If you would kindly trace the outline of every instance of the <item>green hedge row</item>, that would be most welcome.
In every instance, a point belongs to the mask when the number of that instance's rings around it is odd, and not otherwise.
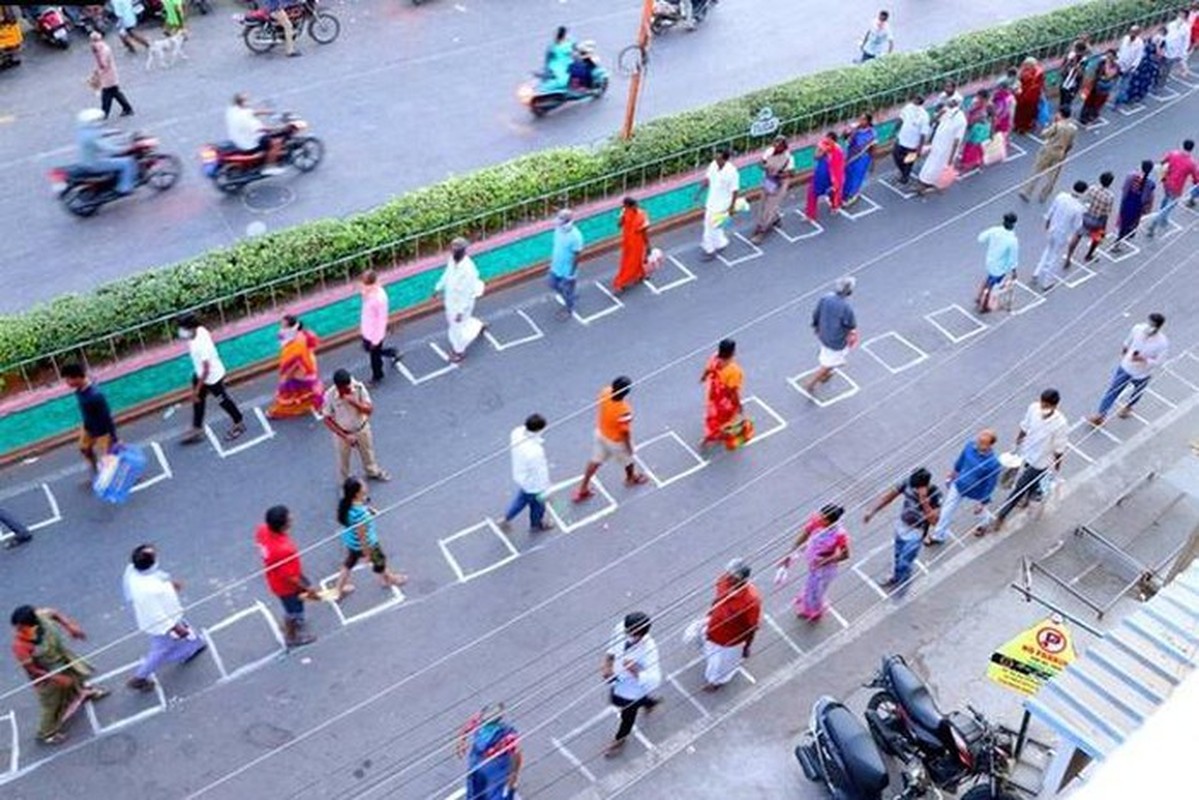
[[[143,321],[159,319],[338,260],[351,259],[348,269],[384,266],[440,249],[451,235],[464,232],[479,236],[547,215],[547,193],[560,202],[580,202],[623,190],[628,170],[633,170],[632,182],[652,180],[694,168],[706,159],[707,146],[720,142],[749,147],[748,123],[764,105],[788,122],[784,131],[790,136],[850,118],[869,108],[892,105],[913,89],[930,90],[950,73],[961,81],[994,74],[1026,55],[1059,56],[1062,42],[1084,33],[1112,36],[1127,23],[1161,20],[1184,0],[1094,0],[1065,9],[957,37],[927,51],[898,54],[863,65],[827,70],[708,107],[644,123],[629,143],[614,139],[593,149],[561,148],[540,152],[404,194],[371,211],[340,220],[321,220],[240,242],[173,265],[114,281],[87,295],[67,295],[23,313],[0,317],[0,378],[22,362],[109,335]],[[322,278],[288,281],[290,288],[301,292]],[[144,342],[144,333],[133,341],[106,344],[104,352]],[[255,309],[251,301],[240,312]]]

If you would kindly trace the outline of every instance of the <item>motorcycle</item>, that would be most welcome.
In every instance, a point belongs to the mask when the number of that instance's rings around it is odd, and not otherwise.
[[[955,711],[948,715],[942,713],[925,683],[906,663],[900,655],[883,657],[881,669],[868,686],[880,689],[868,702],[865,716],[870,731],[880,749],[908,764],[919,761],[928,780],[937,788],[956,793],[962,784],[973,781],[977,784],[961,795],[961,800],[1021,800],[1008,779],[1014,758],[1013,733],[990,722],[983,714],[968,705],[969,713]]]
[[[795,755],[807,779],[824,785],[834,800],[882,800],[890,782],[888,771],[882,755],[867,729],[843,704],[828,696],[819,699],[812,708],[808,731],[795,750]],[[905,800],[920,796],[918,778],[906,770],[903,775],[904,787],[892,800]]]
[[[70,44],[69,28],[67,19],[61,7],[53,6],[36,6],[30,9],[29,17],[37,36],[45,43],[58,49],[67,49]]]
[[[53,190],[69,212],[81,217],[89,217],[106,204],[125,196],[116,191],[119,170],[99,169],[77,164],[52,169],[49,176]],[[175,155],[160,152],[158,138],[134,133],[128,148],[120,154],[134,158],[137,165],[136,186],[149,185],[158,192],[167,191],[176,183],[182,172],[181,160]]]
[[[229,140],[205,145],[200,154],[204,174],[213,181],[218,189],[225,193],[235,193],[248,184],[270,176],[263,171],[266,166],[266,151],[262,149],[247,151],[240,150]],[[284,113],[278,117],[279,123],[273,130],[273,135],[282,138],[283,145],[280,155],[280,163],[293,165],[301,172],[311,172],[323,159],[324,145],[318,138],[306,134],[308,127],[306,121],[291,113]]]
[[[306,29],[313,40],[322,45],[331,43],[338,38],[340,31],[340,22],[334,15],[318,7],[318,0],[303,0],[303,2],[287,6],[285,10],[292,23],[295,37],[301,37]],[[271,17],[267,10],[259,8],[242,15],[237,15],[233,18],[243,25],[243,39],[247,48],[256,53],[264,53],[285,42],[283,30]]]
[[[606,92],[610,81],[609,72],[602,66],[597,64],[592,74],[592,86],[588,88],[573,87],[568,80],[564,82],[560,76],[547,72],[536,72],[532,73],[535,80],[525,84],[518,90],[518,96],[522,103],[529,107],[531,113],[536,117],[542,117],[552,110],[568,103],[584,100],[601,98]]]
[[[653,34],[658,35],[677,25],[683,24],[685,20],[679,0],[655,0],[650,26]],[[692,7],[692,14],[695,25],[699,25],[704,20],[711,9],[717,4],[718,0],[693,0]]]

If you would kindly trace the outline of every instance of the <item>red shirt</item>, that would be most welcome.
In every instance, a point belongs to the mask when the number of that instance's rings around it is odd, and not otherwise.
[[[707,639],[718,645],[728,647],[747,644],[752,640],[759,624],[762,606],[761,599],[757,589],[748,582],[738,590],[733,587],[731,578],[726,575],[717,580],[716,598],[709,613],[707,632]]]
[[[256,529],[255,538],[260,550],[266,571],[265,575],[268,586],[274,594],[281,597],[298,594],[301,584],[302,571],[297,546],[287,533],[274,533],[263,523]]]
[[[1187,180],[1190,179],[1199,185],[1199,168],[1190,154],[1182,150],[1174,150],[1165,155],[1164,162],[1166,166],[1163,181],[1163,186],[1167,195],[1173,198],[1178,198],[1183,193]]]

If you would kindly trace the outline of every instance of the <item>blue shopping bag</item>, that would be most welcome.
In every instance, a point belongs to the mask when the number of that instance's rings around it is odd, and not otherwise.
[[[1050,102],[1043,94],[1039,100],[1037,110],[1036,123],[1039,130],[1043,130],[1052,122],[1053,114]]]
[[[94,494],[102,501],[113,504],[121,504],[127,500],[132,490],[145,471],[147,460],[143,450],[135,445],[117,444],[111,451],[100,459],[98,471],[92,486]]]

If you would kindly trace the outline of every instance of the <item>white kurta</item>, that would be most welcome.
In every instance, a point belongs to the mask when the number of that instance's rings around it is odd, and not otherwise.
[[[1054,200],[1045,217],[1048,226],[1046,247],[1032,277],[1046,290],[1061,279],[1070,240],[1082,227],[1083,216],[1085,209],[1082,203],[1069,192],[1060,192]]]
[[[967,128],[966,117],[960,109],[955,109],[946,113],[937,125],[932,138],[928,154],[917,177],[923,184],[936,185],[945,169],[950,165],[956,151],[955,144],[963,139]]]
[[[729,240],[721,223],[726,220],[736,192],[739,191],[739,174],[735,166],[730,162],[726,162],[723,168],[718,168],[715,160],[709,165],[706,175],[708,190],[705,208],[703,235],[701,245],[704,252],[710,256],[729,245]]]
[[[730,681],[741,663],[744,645],[722,646],[704,638],[703,651],[705,658],[705,679],[708,684],[715,686],[723,685]]]
[[[460,262],[451,256],[435,290],[444,293],[444,304],[448,327],[448,338],[453,351],[458,354],[463,354],[467,348],[482,332],[483,322],[473,316],[476,300],[483,295],[485,287],[471,258],[465,255]]]

